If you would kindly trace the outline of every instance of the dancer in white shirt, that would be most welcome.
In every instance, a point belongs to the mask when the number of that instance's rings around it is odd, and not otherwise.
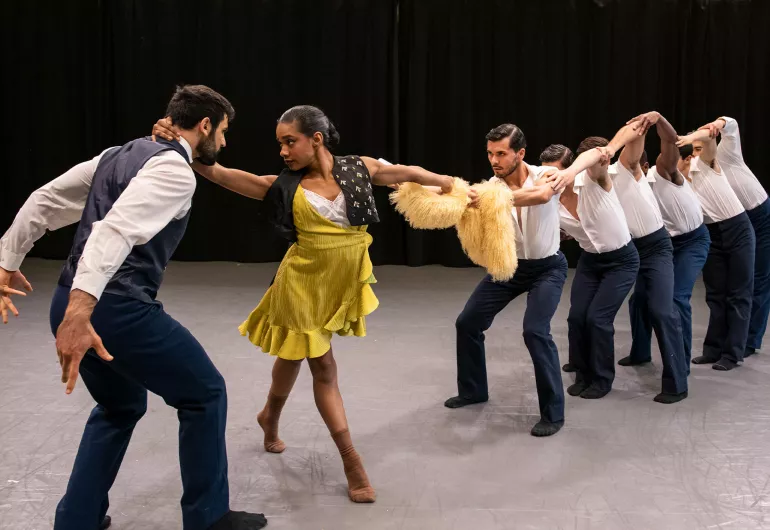
[[[622,366],[638,365],[650,361],[652,329],[654,330],[660,350],[663,367],[661,392],[654,401],[669,404],[677,402],[687,397],[687,366],[679,314],[674,305],[674,273],[673,246],[653,191],[639,164],[644,145],[645,136],[649,126],[656,125],[658,133],[669,140],[670,150],[676,154],[676,135],[666,120],[659,113],[652,111],[639,116],[628,123],[640,123],[640,136],[625,146],[618,161],[609,168],[640,259],[640,268],[629,304],[632,334],[633,339],[630,354],[618,362]]]
[[[711,240],[710,250],[703,272],[707,303],[710,309],[710,318],[701,356],[692,359],[693,364],[712,364],[715,370],[727,371],[737,367],[744,357],[751,313],[754,277],[755,245],[754,230],[742,204],[733,190],[717,158],[716,134],[712,128],[705,128],[682,137],[677,144],[680,148],[692,144],[695,156],[684,173],[700,202]]]
[[[685,354],[685,365],[689,376],[692,347],[692,321],[690,300],[697,277],[701,273],[707,257],[710,245],[710,237],[704,222],[700,203],[689,183],[682,173],[689,165],[692,158],[692,146],[686,146],[680,150],[676,145],[678,138],[677,133],[667,120],[661,117],[657,124],[658,135],[661,141],[661,153],[658,157],[655,165],[647,172],[647,179],[651,184],[667,231],[671,237],[673,248],[674,280],[674,303],[679,315]],[[637,329],[640,342],[646,336],[648,344],[651,331],[647,318]],[[643,351],[640,347],[637,351],[641,361],[649,361],[651,355],[648,347]]]
[[[728,117],[722,117],[700,128],[710,131],[711,136],[722,135],[717,148],[717,160],[729,183],[745,210],[754,229],[756,243],[754,269],[754,282],[750,320],[746,348],[744,357],[752,356],[761,347],[770,312],[770,203],[767,192],[743,159],[739,126],[735,119]]]
[[[553,167],[559,170],[565,169],[571,166],[575,159],[574,153],[567,147],[561,144],[551,144],[540,154],[539,159],[542,165]],[[560,203],[560,223],[561,221],[561,212],[565,204],[577,205],[577,198],[573,184],[569,184],[564,189],[560,195],[559,199]],[[568,362],[561,367],[564,372],[571,373],[575,372],[575,367]],[[560,228],[560,240],[575,240],[562,228]],[[573,221],[579,225],[579,222],[573,219]]]
[[[181,502],[184,530],[256,530],[268,524],[263,515],[230,511],[225,440],[227,401],[225,382],[198,341],[155,300],[167,264],[184,233],[189,217],[197,179],[190,165],[194,158],[213,165],[220,149],[225,146],[225,133],[235,112],[227,99],[204,85],[179,87],[168,105],[167,113],[181,130],[179,141],[153,142],[139,138],[74,167],[31,195],[0,242],[0,285],[9,285],[9,279],[23,280],[17,272],[26,254],[46,230],[53,230],[79,222],[70,256],[65,264],[52,303],[50,316],[67,393],[72,392],[79,374],[97,404],[89,417],[66,492],[56,510],[54,530],[92,530],[109,527],[108,493],[116,477],[135,426],[147,410],[148,390],[158,395],[177,411],[180,424],[179,454],[184,494]]]
[[[633,284],[639,268],[639,255],[632,242],[626,219],[612,180],[607,171],[609,159],[621,148],[638,137],[638,125],[625,125],[610,142],[600,137],[587,137],[578,148],[579,156],[571,166],[555,175],[556,180],[565,175],[567,181],[574,180],[574,194],[563,194],[560,209],[561,228],[579,243],[583,251],[579,259],[570,295],[571,305],[568,319],[569,331],[569,365],[576,370],[576,381],[567,390],[568,394],[588,399],[602,398],[610,391],[614,380],[614,318]]]
[[[555,172],[553,168],[532,166],[524,162],[526,142],[523,132],[514,124],[503,124],[491,130],[487,135],[487,155],[495,175],[492,180],[501,180],[514,191],[513,213],[518,267],[513,277],[506,282],[495,282],[488,274],[476,288],[456,322],[457,340],[458,396],[448,399],[444,404],[450,409],[487,401],[488,393],[484,344],[484,333],[491,325],[496,315],[518,296],[527,293],[527,306],[523,322],[523,334],[525,343],[533,360],[541,418],[531,431],[533,436],[549,436],[554,434],[564,425],[564,397],[557,349],[550,333],[550,323],[559,303],[567,272],[567,260],[559,250],[559,202],[548,175]]]

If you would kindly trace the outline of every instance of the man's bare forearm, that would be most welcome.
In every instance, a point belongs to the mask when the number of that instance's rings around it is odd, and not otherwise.
[[[660,117],[656,125],[658,135],[662,142],[674,144],[678,141],[678,135],[675,129],[665,117],[661,116]]]
[[[609,147],[613,154],[616,153],[626,145],[639,138],[639,134],[633,125],[626,125],[620,129],[609,143],[608,147]]]
[[[65,318],[81,318],[89,320],[98,301],[94,296],[84,291],[77,289],[73,289],[70,294],[69,301],[66,311]]]

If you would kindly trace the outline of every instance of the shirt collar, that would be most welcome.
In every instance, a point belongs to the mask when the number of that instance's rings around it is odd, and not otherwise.
[[[647,175],[643,178],[649,183],[655,183],[656,181],[657,170],[656,166],[653,166],[648,169]]]
[[[188,163],[192,163],[193,160],[192,155],[192,149],[190,145],[185,138],[181,137],[178,141],[180,144],[184,149],[187,155],[187,159]]]
[[[576,194],[580,194],[580,189],[585,185],[587,176],[586,174],[586,170],[583,170],[575,176],[573,184],[573,188]]]
[[[699,157],[694,157],[691,159],[690,166],[690,172],[700,172],[701,170],[698,165]]]

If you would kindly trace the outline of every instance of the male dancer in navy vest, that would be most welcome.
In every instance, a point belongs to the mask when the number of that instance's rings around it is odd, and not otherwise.
[[[18,268],[36,240],[48,229],[53,230],[80,221],[71,253],[65,265],[51,307],[51,320],[67,395],[73,391],[79,373],[97,404],[87,423],[66,492],[56,511],[55,530],[94,530],[108,526],[108,492],[115,479],[137,421],[146,413],[148,389],[178,410],[180,465],[184,492],[181,500],[184,530],[253,530],[267,525],[263,515],[230,511],[225,438],[227,400],[224,380],[196,339],[167,313],[155,299],[166,266],[185,231],[196,181],[190,164],[195,157],[205,164],[214,164],[218,151],[226,145],[224,135],[235,110],[223,96],[202,85],[179,87],[170,102],[166,113],[182,130],[179,142],[135,140],[78,165],[34,193],[21,209],[12,226],[0,242],[0,285],[21,284]]]

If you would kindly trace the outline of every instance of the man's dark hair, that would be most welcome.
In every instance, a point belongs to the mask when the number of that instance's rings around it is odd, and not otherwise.
[[[514,124],[506,123],[493,128],[486,136],[486,140],[496,142],[509,137],[509,147],[517,151],[526,147],[526,140],[524,134],[520,128]]]
[[[688,144],[683,146],[679,148],[679,152],[682,159],[686,159],[689,156],[693,155],[693,146],[692,144]]]
[[[605,138],[597,136],[591,136],[586,138],[582,141],[578,147],[577,151],[577,155],[579,155],[594,148],[607,146],[610,142]]]
[[[562,166],[565,168],[569,167],[574,161],[575,157],[574,153],[567,147],[561,144],[553,144],[549,146],[540,154],[539,159],[541,163],[550,163],[561,162]]]
[[[207,116],[215,130],[226,115],[230,122],[234,120],[235,114],[233,106],[225,97],[205,85],[186,85],[178,86],[167,107],[166,116],[170,117],[173,124],[185,129],[191,129]]]

